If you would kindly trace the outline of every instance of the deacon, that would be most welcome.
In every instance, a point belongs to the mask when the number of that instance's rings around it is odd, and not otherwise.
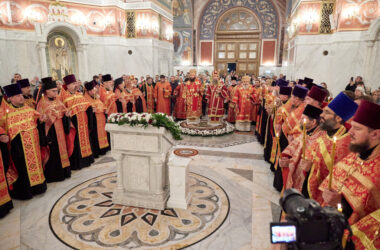
[[[213,74],[212,84],[208,86],[206,95],[206,99],[208,104],[208,110],[209,124],[213,125],[217,125],[221,123],[220,119],[224,116],[225,111],[224,106],[224,100],[228,98],[228,91],[225,85],[219,81],[219,72],[215,70]]]
[[[160,75],[160,82],[156,83],[156,85],[154,91],[154,96],[156,104],[156,112],[160,113],[164,113],[168,115],[170,115],[171,95],[172,90],[169,82],[167,82],[164,75]]]
[[[322,181],[328,176],[329,170],[333,164],[338,162],[349,153],[350,137],[344,124],[353,116],[358,106],[357,104],[342,92],[328,105],[324,109],[320,116],[320,127],[324,132],[321,136],[314,141],[306,150],[305,159],[301,159],[300,166],[305,172],[310,172],[307,185],[309,196],[310,198],[322,203],[322,193],[318,188]]]
[[[24,104],[27,105],[33,109],[37,108],[36,107],[36,103],[34,100],[32,95],[31,94],[31,88],[30,83],[28,79],[23,79],[16,82],[20,85],[22,91],[22,95],[23,95],[25,101]]]
[[[251,116],[252,100],[254,97],[254,91],[253,86],[250,85],[250,77],[248,76],[243,76],[242,81],[242,85],[237,88],[233,101],[237,107],[236,125],[236,129],[240,131],[250,131],[251,129]]]
[[[42,136],[41,141],[45,141],[49,149],[49,157],[44,166],[44,173],[47,182],[51,182],[62,181],[71,177],[71,171],[69,157],[72,152],[68,152],[66,142],[66,135],[68,135],[70,131],[70,124],[69,113],[64,104],[57,98],[58,92],[56,81],[49,80],[49,82],[45,81],[42,87],[43,94],[37,106],[37,110],[40,114],[44,114],[46,118],[45,122],[41,123]]]
[[[333,169],[330,189],[329,185],[329,177],[325,178],[319,189],[322,193],[323,201],[328,205],[335,207],[341,202],[343,213],[352,225],[380,208],[380,105],[363,100],[354,116],[349,133],[351,140],[349,147],[351,153],[344,155],[340,161],[336,161],[336,164],[331,168]],[[379,234],[379,227],[377,231]]]
[[[105,154],[109,149],[109,143],[106,130],[105,131],[106,119],[106,115],[105,113],[106,109],[105,105],[101,102],[97,93],[97,84],[94,80],[85,84],[85,95],[84,95],[86,99],[90,104],[93,110],[92,118],[93,124],[92,126],[93,128],[90,133],[90,139],[92,147],[93,156],[96,158],[100,156]]]
[[[202,113],[202,103],[203,89],[201,83],[196,77],[196,71],[195,69],[191,69],[189,73],[189,77],[188,81],[185,82],[185,88],[183,96],[184,99],[185,97],[186,111],[186,118],[188,123],[199,123],[200,117]]]
[[[10,144],[10,154],[13,162],[18,174],[18,178],[13,184],[13,188],[10,192],[12,198],[25,200],[31,198],[35,195],[43,193],[46,191],[47,187],[43,171],[39,135],[39,130],[37,129],[38,121],[37,121],[40,116],[38,112],[26,105],[24,105],[24,99],[19,84],[12,84],[3,87],[10,103],[5,103],[6,110],[2,111],[5,115],[5,129],[8,133]],[[41,117],[41,121],[44,121],[45,117]]]
[[[90,166],[94,162],[94,158],[92,154],[91,146],[89,137],[89,133],[92,129],[93,122],[92,121],[92,116],[93,110],[89,102],[85,99],[83,95],[77,91],[79,86],[76,80],[75,75],[68,75],[63,78],[65,85],[67,90],[63,89],[61,90],[60,97],[63,102],[68,110],[71,117],[71,121],[76,131],[74,142],[74,147],[73,152],[70,158],[70,164],[72,170],[78,170],[82,168]]]

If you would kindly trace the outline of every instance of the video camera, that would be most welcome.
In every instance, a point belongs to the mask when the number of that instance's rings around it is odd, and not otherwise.
[[[321,207],[319,203],[314,200],[306,199],[297,189],[286,189],[280,201],[280,205],[285,212],[287,222],[272,223],[270,224],[271,232],[271,241],[273,244],[280,243],[286,243],[289,249],[306,249],[310,250],[335,249],[342,249],[342,239],[345,229],[349,230],[350,234],[352,234],[348,221],[345,218],[343,214],[333,207]]]

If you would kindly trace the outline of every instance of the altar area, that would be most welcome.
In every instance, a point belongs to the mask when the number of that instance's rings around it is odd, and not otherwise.
[[[116,204],[113,200],[118,184],[118,157],[110,153],[100,158],[91,166],[80,171],[73,171],[72,177],[64,182],[49,183],[47,192],[28,201],[14,201],[15,206],[10,215],[0,221],[0,238],[6,248],[25,249],[179,249],[270,249],[269,230],[269,223],[279,217],[278,194],[272,187],[272,174],[267,164],[262,158],[262,147],[256,140],[252,128],[251,132],[233,132],[223,136],[198,136],[182,135],[182,140],[173,140],[173,145],[165,162],[170,163],[170,156],[188,160],[188,190],[191,196],[187,209],[177,208],[167,206],[163,209],[143,208],[137,206]],[[129,144],[120,137],[119,143],[125,148],[153,151],[150,145],[139,149],[138,143]],[[132,166],[136,172],[147,167],[142,164],[137,163]],[[133,181],[134,177],[126,177]],[[145,132],[149,132],[149,126]]]

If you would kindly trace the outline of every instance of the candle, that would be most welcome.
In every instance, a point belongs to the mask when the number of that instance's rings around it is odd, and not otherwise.
[[[5,133],[8,134],[8,126],[7,122],[8,118],[9,109],[6,109],[5,122]]]
[[[306,160],[305,159],[306,143],[306,118],[304,118],[303,123],[303,138],[302,153],[302,159]]]
[[[329,190],[331,190],[332,182],[332,175],[334,163],[335,154],[336,146],[336,140],[337,140],[335,136],[334,135],[333,142],[331,158],[331,162],[332,162],[329,171],[330,169],[329,174],[329,179],[328,186]]]
[[[337,206],[337,210],[342,213],[343,211],[341,203],[338,203]]]

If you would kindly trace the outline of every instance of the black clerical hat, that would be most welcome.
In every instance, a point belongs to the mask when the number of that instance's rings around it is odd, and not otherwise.
[[[317,119],[319,118],[321,113],[322,113],[322,109],[320,109],[314,106],[308,104],[305,108],[303,114],[313,119]]]
[[[29,80],[26,78],[27,79],[22,79],[16,82],[20,85],[21,88],[25,88],[30,86]]]
[[[3,88],[7,97],[10,97],[21,94],[22,93],[20,85],[17,82],[16,84],[12,84],[4,86]]]

